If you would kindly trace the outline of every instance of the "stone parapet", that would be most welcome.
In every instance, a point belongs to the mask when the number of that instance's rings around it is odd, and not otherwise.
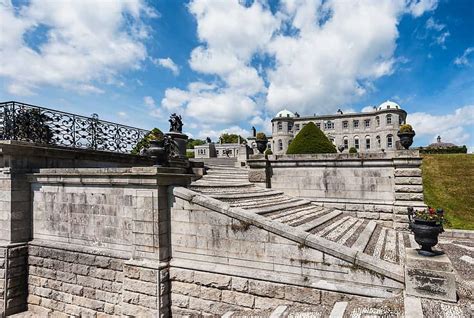
[[[386,226],[397,228],[406,228],[408,224],[407,207],[412,206],[416,208],[425,207],[423,200],[423,189],[421,173],[421,158],[417,150],[400,150],[400,151],[381,153],[288,155],[253,156],[248,160],[249,172],[249,181],[255,184],[282,191],[287,194],[312,201],[320,206],[335,208],[348,212],[362,218],[374,220]]]

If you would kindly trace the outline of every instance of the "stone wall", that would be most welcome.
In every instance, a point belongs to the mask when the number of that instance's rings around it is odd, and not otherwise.
[[[258,156],[248,160],[250,181],[265,187],[283,191],[287,194],[298,197],[307,199],[323,206],[336,208],[353,213],[362,218],[377,220],[387,226],[406,227],[408,220],[406,215],[408,206],[425,207],[423,200],[423,190],[421,174],[421,159],[417,151],[398,151],[397,152],[370,154],[332,154],[310,155],[276,155],[270,156],[266,159]]]
[[[0,317],[3,313],[9,315],[26,309],[27,287],[27,277],[25,274],[27,271],[27,261],[28,247],[24,244],[9,244],[11,245],[0,246]]]
[[[0,316],[23,311],[27,305],[40,316],[50,313],[54,315],[136,315],[154,317],[168,315],[170,306],[169,293],[168,262],[170,255],[169,209],[168,187],[175,185],[188,185],[193,177],[186,168],[137,167],[133,168],[66,168],[40,169],[30,175],[27,168],[17,175],[18,169],[4,168],[2,190],[6,205],[0,212],[4,226],[12,231],[4,231],[0,245]],[[24,195],[11,187],[28,183]],[[31,213],[32,217],[25,224],[23,216]],[[20,212],[26,197],[28,206]],[[25,235],[15,236],[17,232],[21,234],[24,227]],[[15,238],[24,242],[13,243]]]
[[[390,297],[400,292],[403,288],[402,267],[356,253],[347,248],[318,237],[309,237],[307,233],[238,208],[230,208],[229,205],[182,188],[174,188],[175,200],[171,213],[171,234],[172,258],[171,262],[172,312],[180,313],[222,314],[229,310],[242,309],[235,306],[236,302],[247,308],[261,308],[283,303],[306,303],[295,295],[303,291],[312,298],[311,302],[319,302],[323,293],[326,297],[322,301],[328,301],[343,297],[365,296],[374,297]]]

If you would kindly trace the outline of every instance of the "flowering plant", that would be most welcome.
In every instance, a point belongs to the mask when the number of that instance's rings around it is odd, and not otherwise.
[[[427,221],[432,221],[436,222],[437,225],[442,225],[446,220],[444,216],[444,210],[440,208],[436,209],[435,209],[431,207],[426,208],[428,209],[414,211],[414,218],[417,219]]]

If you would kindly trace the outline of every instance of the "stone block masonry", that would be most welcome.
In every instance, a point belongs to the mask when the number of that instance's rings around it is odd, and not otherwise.
[[[400,293],[403,288],[403,273],[400,267],[374,260],[374,266],[361,263],[356,259],[363,256],[341,247],[332,249],[330,242],[313,243],[307,232],[300,233],[298,229],[291,228],[258,215],[236,208],[230,208],[228,204],[202,196],[195,192],[181,188],[174,188],[175,201],[171,210],[171,240],[172,244],[171,277],[171,301],[173,314],[219,315],[231,310],[257,309],[272,308],[282,304],[316,304],[340,299],[364,296],[375,297],[390,297]]]
[[[396,228],[406,228],[408,224],[407,207],[424,208],[422,179],[420,170],[422,160],[417,151],[408,150],[389,153],[359,154],[281,155],[268,156],[268,159],[256,156],[248,160],[249,169],[249,181],[259,185],[282,191],[286,194],[309,200],[324,207],[335,208],[351,213],[363,219],[375,220],[383,225]]]
[[[28,248],[26,244],[11,244],[4,246],[0,246],[0,314],[10,315],[21,311],[26,310],[27,288],[27,263]]]

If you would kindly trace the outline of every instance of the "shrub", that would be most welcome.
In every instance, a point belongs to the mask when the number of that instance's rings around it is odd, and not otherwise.
[[[256,135],[256,140],[267,140],[267,138],[265,134],[266,133],[260,132],[259,131]]]
[[[298,133],[294,139],[290,144],[287,151],[287,154],[306,154],[329,153],[337,153],[336,148],[333,144],[319,128],[312,122],[310,122]]]
[[[161,141],[164,140],[164,136],[163,132],[159,129],[158,128],[154,128],[139,141],[135,147],[131,150],[131,154],[136,154],[134,155],[140,154],[141,149],[148,148],[150,145],[150,141],[155,140]]]
[[[423,148],[421,146],[419,150],[421,154],[450,154],[463,153],[467,153],[467,149],[466,145],[462,145],[464,146],[454,146],[439,148],[433,148],[429,147]]]
[[[399,132],[404,133],[408,132],[412,132],[413,130],[412,126],[408,124],[405,124],[400,126]]]
[[[273,153],[271,149],[269,148],[263,153],[266,155],[272,155]]]
[[[186,157],[189,158],[195,158],[195,153],[192,151],[187,151],[186,153]]]
[[[356,148],[355,147],[351,147],[349,150],[349,153],[353,154],[358,152]]]

